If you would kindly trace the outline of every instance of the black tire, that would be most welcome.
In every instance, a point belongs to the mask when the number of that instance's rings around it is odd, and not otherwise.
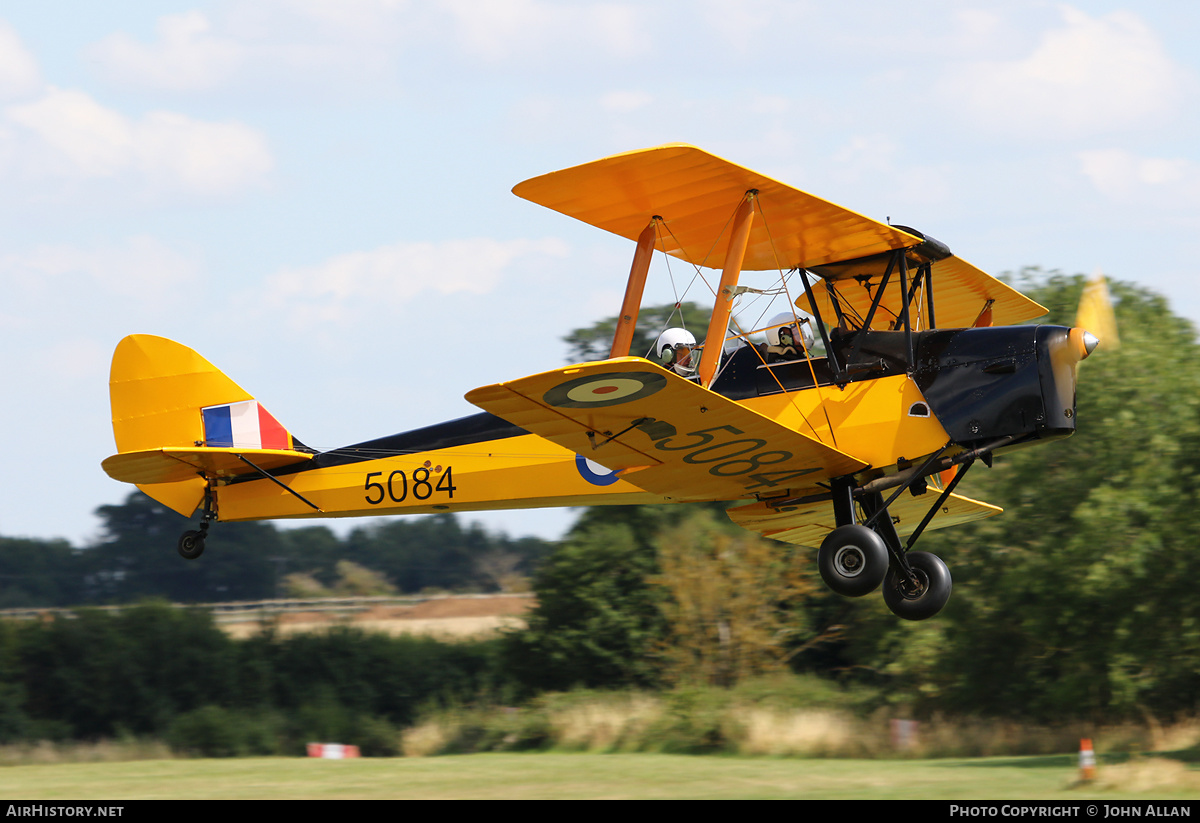
[[[919,580],[915,587],[907,576],[895,569],[889,569],[883,587],[884,600],[890,610],[898,617],[908,620],[924,620],[937,614],[946,604],[952,592],[952,579],[947,566],[939,557],[927,552],[914,551],[907,554],[906,559]]]
[[[836,528],[823,541],[819,551],[818,563],[821,576],[830,589],[842,596],[853,597],[865,596],[878,588],[888,572],[889,556],[884,540],[875,532],[861,525],[852,524]]]
[[[190,530],[183,533],[178,542],[177,547],[178,552],[184,559],[193,560],[201,556],[205,548],[205,541],[204,536],[200,531]]]

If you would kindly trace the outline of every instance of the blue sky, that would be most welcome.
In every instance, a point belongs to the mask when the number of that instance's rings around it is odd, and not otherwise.
[[[1200,321],[1192,263],[1200,256],[1200,5],[1183,3],[918,2],[546,2],[542,0],[241,0],[237,2],[113,2],[102,4],[0,2],[0,347],[5,379],[0,536],[65,537],[78,544],[96,537],[95,506],[122,501],[131,488],[106,478],[98,464],[113,451],[106,377],[112,349],[129,332],[159,333],[197,349],[260,399],[297,436],[315,447],[334,447],[474,412],[462,395],[477,386],[558,366],[565,360],[564,333],[617,312],[632,245],[514,197],[509,189],[522,179],[626,150],[677,141],[694,144],[875,218],[918,227],[992,274],[1031,265],[1137,281],[1166,295],[1178,313]],[[571,511],[478,515],[488,528],[556,536],[573,520]],[[659,276],[648,298],[670,300],[670,284]]]

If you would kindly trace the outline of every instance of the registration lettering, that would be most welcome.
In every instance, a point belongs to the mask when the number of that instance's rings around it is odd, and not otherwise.
[[[402,503],[410,497],[422,501],[427,500],[439,493],[444,494],[448,499],[452,499],[456,490],[452,476],[452,466],[432,467],[427,465],[409,471],[397,470],[386,473],[381,471],[371,472],[366,475],[364,488],[366,502],[372,505],[379,505],[388,500],[395,503]]]
[[[719,477],[735,477],[746,475],[755,483],[746,485],[747,490],[774,487],[818,470],[816,467],[799,470],[767,471],[763,468],[795,459],[791,451],[771,448],[765,439],[753,437],[740,437],[745,431],[730,425],[723,425],[681,434],[674,434],[674,427],[667,426],[671,433],[657,438],[650,434],[647,426],[640,426],[654,442],[655,448],[662,451],[683,451],[682,461],[686,463],[707,466],[710,474]]]

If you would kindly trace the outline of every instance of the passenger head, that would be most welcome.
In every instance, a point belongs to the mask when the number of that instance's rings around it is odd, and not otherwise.
[[[807,322],[803,320],[798,321],[792,313],[786,312],[777,315],[770,320],[766,333],[769,346],[785,348],[790,346],[795,348],[798,353],[811,346],[813,341],[812,333]]]
[[[660,335],[655,344],[655,353],[661,365],[674,370],[678,375],[689,376],[695,372],[695,367],[692,363],[692,353],[696,346],[695,336],[683,328],[669,328]]]

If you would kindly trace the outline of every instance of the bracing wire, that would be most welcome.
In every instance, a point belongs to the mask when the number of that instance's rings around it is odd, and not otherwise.
[[[790,310],[794,320],[798,325],[799,321],[795,311],[795,303],[790,296],[790,291],[787,287],[787,278],[780,260],[777,247],[774,241],[766,215],[759,203],[759,209],[763,219],[763,224],[777,269],[780,273],[780,283],[786,294]],[[836,435],[827,410],[813,363],[813,356],[801,333],[801,343],[817,395],[819,404],[835,448],[837,446]],[[800,408],[795,398],[791,399],[793,407],[799,412],[814,435],[819,441],[824,442],[815,428]],[[782,390],[782,384],[772,371],[768,369]]]

